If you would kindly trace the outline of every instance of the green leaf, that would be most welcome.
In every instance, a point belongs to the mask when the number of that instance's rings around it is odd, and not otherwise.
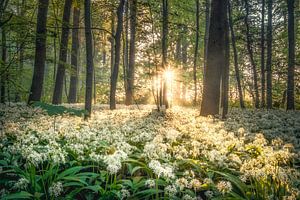
[[[33,195],[25,191],[23,191],[16,193],[7,195],[3,197],[3,200],[10,200],[10,199],[14,200],[19,199],[30,199],[34,196]]]

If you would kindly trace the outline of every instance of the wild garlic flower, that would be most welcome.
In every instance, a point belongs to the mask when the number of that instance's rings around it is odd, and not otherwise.
[[[29,182],[30,181],[25,178],[21,178],[14,184],[14,188],[17,189],[22,190],[26,189],[29,183]]]
[[[219,192],[223,194],[223,195],[227,193],[231,192],[232,188],[232,186],[230,182],[228,181],[221,181],[219,182],[218,182],[217,186],[216,186]]]
[[[49,187],[49,191],[48,189],[50,196],[56,197],[59,197],[63,192],[63,186],[61,182],[55,182],[57,183],[53,183],[51,187]]]
[[[189,184],[187,179],[183,177],[178,179],[175,181],[176,186],[179,187],[180,190],[182,190],[188,187],[188,183]]]
[[[177,192],[176,186],[174,185],[169,185],[167,186],[166,186],[164,190],[165,194],[167,194],[167,196],[172,197],[176,196]]]
[[[174,172],[173,174],[173,169],[170,165],[166,164],[167,163],[161,164],[159,161],[155,160],[151,160],[149,164],[148,163],[149,168],[153,170],[153,172],[157,175],[158,179],[159,177],[163,177],[167,179],[171,179],[175,177]]]
[[[129,197],[130,197],[130,192],[126,189],[123,188],[121,191],[121,199],[125,199]]]
[[[185,194],[182,198],[182,200],[197,200],[197,198],[195,197],[190,196],[189,194]]]
[[[145,181],[145,186],[149,188],[154,188],[156,184],[155,181],[156,180],[150,179],[149,179]]]

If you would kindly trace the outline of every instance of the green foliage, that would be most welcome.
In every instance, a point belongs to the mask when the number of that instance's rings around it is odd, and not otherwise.
[[[74,109],[65,107],[64,106],[56,105],[49,104],[41,102],[35,102],[31,105],[34,107],[38,107],[41,108],[46,111],[48,115],[52,116],[56,115],[60,115],[67,114],[79,116],[79,117],[84,115],[85,113],[85,111],[83,110]]]

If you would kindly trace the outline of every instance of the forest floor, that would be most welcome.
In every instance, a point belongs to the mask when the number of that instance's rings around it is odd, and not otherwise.
[[[89,121],[84,121],[82,117],[67,114],[49,115],[42,109],[29,107],[21,104],[13,104],[9,106],[0,104],[0,151],[0,180],[1,195],[3,199],[13,199],[14,195],[23,195],[28,198],[38,195],[41,199],[66,198],[91,199],[95,197],[111,199],[252,199],[268,199],[274,197],[278,199],[299,199],[300,173],[299,167],[300,153],[300,111],[289,112],[278,110],[248,110],[232,109],[229,114],[228,119],[224,121],[216,118],[199,116],[199,109],[178,107],[173,107],[164,114],[154,111],[155,107],[148,105],[136,107],[119,106],[117,110],[111,112],[106,105],[95,105],[92,117]],[[70,106],[77,109],[83,106],[79,104]]]

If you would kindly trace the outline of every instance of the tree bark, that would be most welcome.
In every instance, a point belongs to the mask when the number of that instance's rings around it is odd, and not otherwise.
[[[71,63],[72,70],[71,73],[70,81],[69,96],[69,100],[68,98],[69,103],[76,103],[77,101],[77,97],[78,77],[78,63],[79,43],[79,31],[78,29],[80,21],[80,10],[78,7],[74,6],[73,11],[73,20],[72,39],[72,44]]]
[[[265,106],[265,0],[262,0],[262,9],[261,13],[262,17],[261,24],[261,59],[261,107],[264,108]]]
[[[5,103],[6,99],[6,76],[7,72],[6,65],[7,54],[6,41],[6,33],[5,26],[3,26],[1,27],[2,31],[2,48],[1,65],[3,69],[1,70],[3,70],[1,74],[1,92],[0,103]]]
[[[229,90],[229,68],[230,62],[229,58],[230,54],[229,37],[229,32],[228,13],[228,7],[230,6],[227,6],[226,9],[225,20],[224,39],[225,45],[224,62],[224,67],[222,71],[222,99],[221,97],[222,103],[222,118],[225,119],[228,113],[228,104],[229,98],[228,94]],[[230,0],[226,0],[224,1],[228,1]]]
[[[232,14],[230,0],[228,5],[229,17],[229,23],[231,36],[234,60],[235,73],[237,84],[239,96],[240,107],[243,108],[245,108],[243,96],[243,93],[241,83],[240,72],[238,64],[238,57],[236,45],[236,39],[234,30],[233,25]]]
[[[254,58],[252,46],[252,40],[250,34],[249,16],[249,4],[248,0],[245,0],[245,5],[246,15],[244,21],[245,19],[246,31],[247,48],[248,52],[250,61],[252,68],[253,77],[254,93],[255,94],[254,97],[255,108],[259,108],[259,95],[258,86],[257,69],[256,64],[254,60]]]
[[[52,103],[55,104],[61,104],[62,102],[62,96],[64,80],[66,67],[67,61],[68,44],[69,36],[70,15],[71,14],[72,0],[65,0],[65,2],[63,14],[62,25],[61,40],[60,45],[59,62],[56,76],[55,87],[54,89]]]
[[[118,77],[120,60],[121,39],[121,37],[123,29],[123,16],[125,0],[120,0],[119,3],[120,1],[117,11],[117,17],[118,19],[117,24],[117,28],[115,38],[115,54],[114,66],[112,70],[111,80],[110,91],[110,108],[111,110],[116,109],[116,90]]]
[[[203,74],[205,74],[205,70],[207,65],[207,57],[208,45],[209,33],[210,17],[210,0],[206,0],[205,3],[205,31],[204,42],[205,40],[204,45],[204,63]]]
[[[287,91],[287,110],[293,110],[295,109],[294,96],[294,85],[295,57],[295,32],[294,7],[295,1],[293,0],[289,0],[288,3],[288,39],[289,43],[288,62],[288,72]]]
[[[136,40],[136,36],[137,16],[137,0],[131,0],[130,3],[130,39],[129,58],[129,62],[127,76],[127,86],[126,99],[125,103],[126,105],[130,105],[133,103],[134,89],[134,79],[135,67],[135,63],[136,45],[135,47]]]
[[[85,119],[89,118],[91,116],[92,104],[93,83],[93,72],[94,68],[93,57],[93,43],[92,39],[91,22],[91,1],[89,0],[85,0],[84,3],[84,7],[85,11],[84,13],[85,25],[85,29],[86,49],[86,65],[87,63],[86,70],[86,83],[85,102],[85,109],[87,113],[85,115]]]
[[[200,4],[199,0],[195,0],[196,4],[196,35],[195,46],[194,59],[193,72],[194,90],[194,98],[193,102],[195,106],[197,102],[197,68],[198,54],[199,44],[199,40],[200,32],[199,34],[200,22]]]
[[[225,63],[224,59],[225,45],[225,30],[224,32],[226,22],[225,20],[226,10],[227,8],[226,1],[222,0],[213,0],[211,6],[211,12],[209,33],[207,65],[205,72],[203,87],[203,99],[201,104],[201,108],[200,115],[203,116],[214,115],[219,114],[220,96],[220,92],[221,72],[224,67]]]
[[[269,2],[267,3],[268,9],[268,17],[267,36],[267,61],[266,65],[267,75],[267,107],[268,109],[272,109],[272,39],[273,41],[272,32],[272,16],[273,0],[266,0]]]
[[[169,33],[168,26],[169,15],[168,0],[162,0],[163,3],[162,8],[162,13],[163,17],[162,24],[162,69],[163,71],[166,70],[168,63],[168,31]],[[167,95],[168,94],[167,89],[167,84],[165,78],[163,78],[162,83],[162,93],[161,91],[162,98],[162,102],[161,106],[165,105],[166,109],[169,107]]]
[[[46,26],[47,22],[47,17],[49,2],[49,0],[39,0],[37,19],[36,33],[35,50],[35,54],[34,69],[33,76],[28,103],[35,101],[40,101],[41,99],[43,86],[44,78],[45,65],[46,55],[46,46],[47,30]]]

